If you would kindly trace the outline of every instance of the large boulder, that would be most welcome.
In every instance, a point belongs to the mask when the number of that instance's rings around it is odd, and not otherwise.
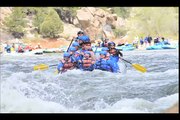
[[[80,23],[82,28],[85,29],[91,25],[91,21],[93,18],[92,14],[90,12],[81,10],[77,10],[77,18],[79,22]]]
[[[104,37],[107,37],[111,39],[115,38],[115,36],[112,29],[114,29],[120,26],[117,22],[118,22],[118,16],[115,14],[110,13],[112,12],[104,11],[103,9],[92,7],[84,7],[77,11],[77,16],[76,16],[78,21],[77,23],[76,21],[76,26],[78,22],[79,24],[80,24],[80,28],[84,30],[90,37],[92,39],[96,39],[96,36],[99,36],[100,34]],[[108,26],[108,29],[104,29],[104,26]]]
[[[94,12],[94,16],[99,16],[97,17],[105,18],[105,16],[109,13],[107,12],[102,9],[98,9],[100,8],[96,9],[95,14]]]
[[[68,40],[72,39],[72,37],[76,37],[77,36],[77,32],[81,30],[80,28],[73,26],[75,25],[64,23],[64,31],[58,35],[60,35],[60,37],[63,37]]]
[[[97,36],[97,35],[101,33],[101,29],[99,29],[93,26],[91,26],[89,27],[84,30],[86,34],[90,37],[91,41],[95,41],[93,40],[98,39],[96,38]]]
[[[119,28],[125,26],[125,20],[120,17],[117,17],[116,26],[116,28]]]
[[[107,14],[106,20],[106,24],[112,25],[111,26],[113,29],[116,28],[117,15],[115,14],[109,14],[108,16]]]

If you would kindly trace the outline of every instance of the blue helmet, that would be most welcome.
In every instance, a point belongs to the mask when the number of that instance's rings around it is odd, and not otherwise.
[[[74,42],[72,45],[73,47],[78,46],[79,46],[79,43],[78,42]]]
[[[70,57],[70,53],[66,52],[63,54],[63,57]]]
[[[83,41],[84,42],[90,42],[90,41],[89,37],[84,35],[85,36],[79,36],[78,39]]]
[[[84,42],[90,42],[90,40],[89,36],[84,36],[84,40],[85,38]]]
[[[83,36],[79,36],[78,39],[84,41],[84,37]]]
[[[85,51],[84,54],[89,54],[91,57],[91,53],[89,51]]]
[[[100,54],[101,56],[101,54],[106,56],[107,54],[107,52],[105,51],[101,51]]]
[[[103,51],[107,51],[110,50],[106,47],[104,47],[100,50]]]
[[[76,51],[76,48],[74,47],[70,47],[69,50],[72,51]]]

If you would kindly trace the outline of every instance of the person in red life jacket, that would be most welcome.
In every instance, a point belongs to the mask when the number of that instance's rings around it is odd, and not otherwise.
[[[24,49],[28,51],[32,51],[32,47],[31,49],[30,45],[26,45],[26,47]]]
[[[93,71],[95,68],[95,62],[91,57],[91,53],[88,51],[87,50],[84,54],[82,61],[80,64],[79,68],[84,71]]]
[[[108,43],[109,39],[107,38],[106,37],[101,45],[101,47],[108,47]]]
[[[93,60],[97,60],[96,59],[95,55],[92,49],[91,42],[85,42],[84,45],[84,51],[82,51],[84,56],[84,52],[89,51],[91,55],[91,57]]]
[[[57,67],[58,73],[62,72],[61,73],[68,71],[66,70],[71,70],[75,68],[75,65],[72,61],[70,57],[71,56],[70,53],[66,52],[63,54],[63,58],[64,59],[60,60],[60,62]]]
[[[19,45],[18,48],[18,53],[23,53],[24,51],[23,47],[21,46],[23,45]]]

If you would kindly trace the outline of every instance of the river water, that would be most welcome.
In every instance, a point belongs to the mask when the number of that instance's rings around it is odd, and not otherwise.
[[[142,51],[123,51],[124,59],[131,61],[133,63],[137,63],[147,68],[147,73],[142,73],[133,68],[130,64],[126,64],[127,68],[126,72],[122,73],[112,73],[96,70],[92,72],[85,72],[78,70],[74,70],[61,74],[55,74],[56,67],[51,67],[47,70],[43,71],[34,71],[32,66],[42,63],[49,65],[56,64],[58,63],[59,58],[63,58],[61,54],[51,54],[37,55],[27,54],[1,55],[0,70],[1,74],[0,100],[0,113],[22,113],[26,112],[31,113],[160,113],[171,106],[179,100],[179,83],[178,79],[179,61],[178,50],[156,50],[149,51],[146,50]]]

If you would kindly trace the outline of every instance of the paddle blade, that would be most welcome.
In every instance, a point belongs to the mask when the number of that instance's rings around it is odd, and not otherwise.
[[[144,73],[145,72],[147,72],[147,69],[144,67],[138,64],[132,64],[132,65],[135,69]]]
[[[37,65],[33,67],[35,71],[36,70],[45,70],[49,68],[49,66],[45,64],[40,64],[38,65]]]

